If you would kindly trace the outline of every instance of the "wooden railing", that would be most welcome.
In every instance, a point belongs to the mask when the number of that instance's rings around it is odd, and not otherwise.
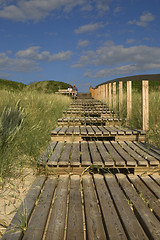
[[[103,102],[107,103],[111,108],[115,109],[118,104],[119,112],[120,112],[122,108],[123,98],[123,82],[126,82],[127,86],[126,88],[127,90],[127,95],[126,93],[127,99],[127,119],[131,118],[132,110],[132,80],[124,80],[120,79],[115,81],[114,80],[103,83],[99,85],[95,88],[90,87],[90,92],[93,98],[100,100]],[[142,129],[144,130],[148,130],[149,128],[149,80],[139,80],[142,81]],[[117,94],[119,95],[117,98]],[[117,100],[118,98],[118,102],[117,104]]]

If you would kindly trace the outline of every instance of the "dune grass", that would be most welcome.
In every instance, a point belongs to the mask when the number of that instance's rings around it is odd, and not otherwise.
[[[147,133],[146,137],[146,141],[150,143],[155,146],[160,148],[160,117],[159,119],[160,111],[160,96],[159,91],[150,91],[149,96],[149,130]],[[141,92],[139,91],[134,90],[133,92],[132,99],[132,115],[127,124],[130,127],[138,129],[142,129],[142,105]],[[126,94],[124,94],[122,111],[120,112],[120,116],[124,119],[127,115],[126,102]]]
[[[58,96],[60,95],[42,93],[34,91],[30,92],[29,91],[15,92],[10,92],[5,90],[1,90],[0,93],[0,176],[1,178],[9,175],[13,175],[15,171],[20,171],[26,166],[36,166],[36,162],[38,157],[46,147],[50,139],[50,132],[55,128],[57,123],[57,119],[62,115],[62,111],[68,107],[72,100],[66,96]]]

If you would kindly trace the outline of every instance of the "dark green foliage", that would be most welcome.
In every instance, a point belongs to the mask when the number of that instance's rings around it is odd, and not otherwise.
[[[4,89],[5,90],[12,91],[16,91],[16,90],[20,91],[24,89],[26,85],[22,83],[12,81],[1,79],[0,80],[0,90]]]
[[[42,81],[33,83],[27,86],[27,90],[32,90],[30,91],[35,90],[40,91],[46,93],[54,93],[58,91],[58,89],[68,89],[68,88],[70,85],[66,83],[62,82],[54,81],[49,80],[51,81]]]
[[[53,81],[52,80],[48,81],[47,80],[45,81],[35,82],[31,84],[27,85],[25,85],[25,84],[12,81],[1,79],[0,80],[0,90],[5,89],[3,90],[14,91],[18,91],[27,90],[31,91],[34,90],[46,93],[54,93],[58,91],[58,89],[66,89],[71,85],[63,82]]]

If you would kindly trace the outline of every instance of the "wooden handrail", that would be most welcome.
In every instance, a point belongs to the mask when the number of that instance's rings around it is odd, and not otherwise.
[[[117,95],[116,87],[117,89],[117,83],[119,83],[119,88],[118,95],[119,93],[118,102],[119,110],[120,112],[122,108],[123,98],[123,84],[124,80],[120,79],[119,81],[110,81],[100,85],[95,88],[90,87],[90,92],[93,98],[100,100],[108,104],[110,108],[111,108],[115,109],[117,104],[116,105],[117,98],[116,93]],[[142,129],[144,130],[148,130],[149,128],[149,80],[140,80],[138,81],[142,81]],[[127,119],[131,118],[132,114],[132,80],[128,79],[130,80],[125,81],[127,82]]]

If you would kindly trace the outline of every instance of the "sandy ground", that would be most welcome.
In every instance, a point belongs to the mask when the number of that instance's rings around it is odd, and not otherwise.
[[[20,205],[24,199],[26,194],[28,191],[33,182],[36,177],[36,176],[32,169],[25,169],[25,170],[22,175],[16,176],[16,178],[15,179],[11,178],[10,179],[6,179],[5,182],[1,183],[0,188],[0,240],[3,235],[7,227],[10,223],[17,209]]]

